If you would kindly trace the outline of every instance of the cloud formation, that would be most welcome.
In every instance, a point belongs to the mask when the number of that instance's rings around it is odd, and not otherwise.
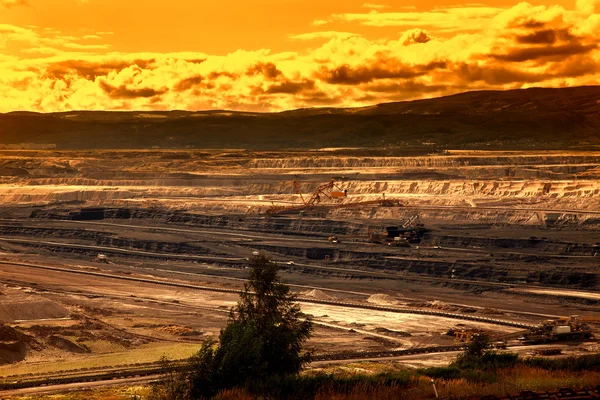
[[[254,111],[274,111],[313,106],[364,106],[376,103],[432,97],[469,90],[522,88],[534,86],[559,87],[600,83],[600,0],[579,0],[571,10],[557,5],[534,5],[524,2],[508,8],[471,5],[463,7],[441,8],[420,12],[365,3],[362,13],[333,14],[325,19],[316,20],[311,32],[307,21],[307,32],[287,35],[292,51],[242,50],[215,56],[198,52],[146,53],[127,53],[114,50],[110,33],[92,31],[73,36],[48,28],[0,24],[0,112],[17,110],[58,111],[77,109],[140,109],[153,110],[176,109],[232,109]],[[377,35],[378,29],[395,29],[395,36]],[[2,6],[17,5],[18,0],[2,0]]]
[[[112,99],[125,99],[148,98],[159,96],[165,93],[167,90],[166,88],[158,90],[151,88],[130,88],[123,84],[117,87],[112,85],[108,83],[104,80],[100,80],[99,83],[100,88]]]
[[[0,5],[4,6],[4,7],[8,8],[16,6],[29,6],[29,4],[27,0],[0,0]]]
[[[356,22],[366,26],[383,27],[387,26],[410,27],[435,27],[447,31],[460,31],[485,28],[485,23],[502,11],[502,9],[492,7],[480,6],[466,6],[468,7],[437,9],[426,12],[409,11],[401,12],[381,12],[374,10],[368,13],[356,13],[334,14],[329,22],[339,21],[350,22]]]
[[[320,31],[318,32],[314,32],[302,34],[294,35],[289,36],[291,39],[307,41],[306,40],[326,39],[339,38],[347,38],[357,36],[362,36],[356,33],[345,32],[331,31]]]

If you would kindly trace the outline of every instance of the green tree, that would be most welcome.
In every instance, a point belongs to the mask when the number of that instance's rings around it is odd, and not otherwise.
[[[214,396],[219,390],[226,389],[251,383],[256,384],[274,378],[297,374],[309,359],[310,355],[302,353],[302,345],[309,338],[312,331],[312,321],[308,318],[303,319],[299,305],[295,301],[295,296],[291,294],[288,286],[282,284],[278,275],[279,267],[262,254],[252,258],[249,279],[245,285],[238,304],[231,310],[228,323],[220,332],[218,347],[212,342],[206,342],[200,351],[192,360],[192,372],[189,377],[190,398],[208,398]]]
[[[161,379],[151,384],[151,392],[149,396],[149,400],[187,400],[188,386],[187,380],[181,374],[176,372],[173,368],[173,364],[166,356],[162,356],[159,361],[160,368],[163,374]]]
[[[471,342],[468,345],[465,351],[465,357],[469,358],[473,358],[477,359],[482,357],[491,347],[491,341],[488,335],[483,333],[477,333],[473,335]]]
[[[507,367],[515,365],[518,361],[518,355],[514,353],[509,353],[505,352],[499,353],[493,350],[491,344],[491,338],[486,334],[480,333],[474,335],[472,340],[464,351],[450,367],[458,368],[464,371],[469,370],[476,370],[480,373],[492,373],[501,367]],[[480,379],[486,378],[479,376]]]

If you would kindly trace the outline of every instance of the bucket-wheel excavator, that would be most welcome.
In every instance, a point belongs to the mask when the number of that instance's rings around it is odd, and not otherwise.
[[[347,197],[348,190],[340,188],[335,182],[334,177],[328,182],[317,187],[308,199],[301,189],[299,183],[295,180],[292,182],[296,192],[300,197],[303,205],[297,206],[279,206],[274,204],[265,212],[272,215],[294,212],[301,212],[309,210],[320,205],[324,200],[335,201]],[[327,203],[325,207],[332,208],[346,208],[364,206],[383,206],[390,207],[403,205],[397,200],[386,199],[384,194],[382,199],[356,202],[341,202]]]
[[[293,182],[293,184],[302,201],[306,207],[312,207],[321,202],[323,197],[331,200],[332,199],[342,198],[347,196],[347,190],[343,190],[336,185],[333,177],[328,183],[318,186],[313,193],[309,200],[305,200],[304,196],[301,191],[299,184],[295,179]]]

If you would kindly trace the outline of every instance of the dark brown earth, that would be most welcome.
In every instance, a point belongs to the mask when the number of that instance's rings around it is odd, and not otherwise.
[[[449,148],[488,149],[577,149],[588,150],[600,145],[600,86],[551,89],[533,88],[524,90],[471,92],[440,98],[387,104],[355,109],[337,109],[327,108],[305,109],[269,114],[223,111],[188,112],[182,111],[158,112],[70,112],[47,114],[19,112],[0,115],[0,144],[29,148],[36,148],[30,144],[55,146],[59,149],[140,149],[227,148],[260,150],[289,148],[364,147],[371,149],[387,148],[383,154],[418,154],[435,149],[439,151]],[[152,113],[156,118],[142,118]]]

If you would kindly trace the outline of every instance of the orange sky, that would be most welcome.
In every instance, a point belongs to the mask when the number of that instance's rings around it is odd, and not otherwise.
[[[537,86],[567,86],[600,83],[600,0],[589,0],[519,3],[497,0],[483,4],[423,0],[419,2],[392,1],[371,3],[352,0],[83,0],[0,0],[0,113],[17,110],[60,111],[79,109],[228,109],[269,111],[318,106],[364,106],[376,103],[437,96],[475,89],[504,89]]]

